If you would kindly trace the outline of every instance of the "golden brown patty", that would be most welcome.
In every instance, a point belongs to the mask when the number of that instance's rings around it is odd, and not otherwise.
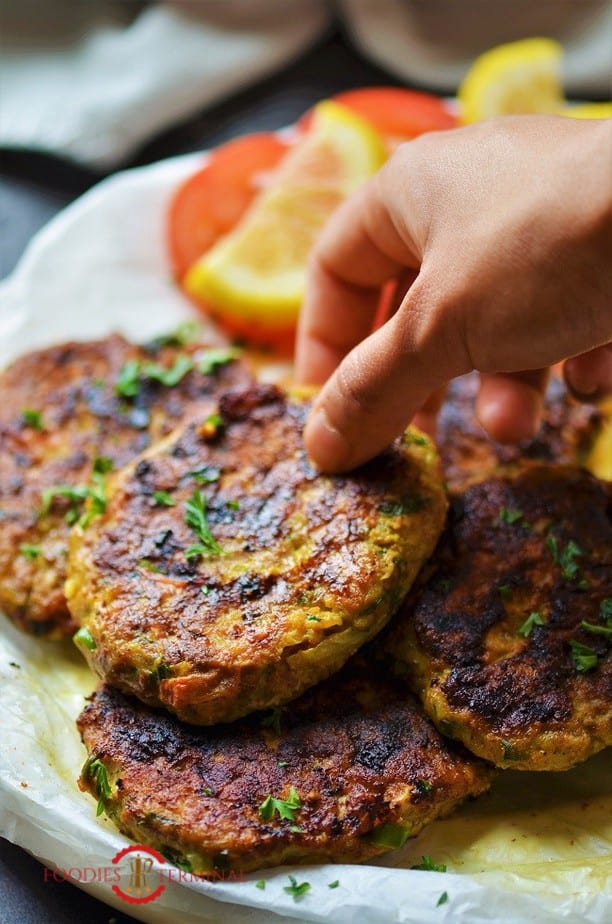
[[[440,410],[437,426],[437,442],[448,487],[452,494],[459,493],[473,483],[483,480],[514,466],[524,466],[530,463],[556,462],[566,464],[582,464],[602,427],[603,413],[593,406],[577,403],[569,394],[563,383],[556,377],[552,377],[547,391],[542,424],[535,437],[518,445],[504,445],[490,439],[474,416],[474,403],[478,389],[479,378],[476,372],[453,380],[449,386],[446,400]]]
[[[74,617],[88,632],[81,635],[83,650],[93,668],[110,683],[152,705],[162,705],[186,721],[203,724],[232,720],[253,710],[285,702],[340,668],[350,655],[382,628],[404,597],[420,567],[432,551],[443,526],[446,504],[437,455],[428,441],[415,432],[406,436],[373,462],[348,476],[322,476],[307,461],[301,434],[309,407],[307,399],[287,398],[273,386],[259,386],[244,392],[223,395],[210,418],[190,425],[118,475],[110,484],[107,513],[72,535],[67,596]]]
[[[535,466],[515,477],[493,479],[470,487],[456,505],[451,522],[433,560],[433,572],[426,585],[407,601],[388,640],[390,650],[404,662],[410,681],[421,696],[427,712],[442,732],[462,741],[470,750],[502,767],[535,770],[560,770],[569,768],[612,743],[612,661],[609,642],[612,631],[612,559],[611,486],[582,471],[566,466]]]
[[[73,632],[75,627],[68,611],[63,590],[70,520],[81,515],[82,500],[65,496],[49,496],[48,511],[41,515],[45,492],[57,487],[93,487],[101,497],[103,471],[111,465],[119,468],[177,425],[201,402],[223,388],[248,385],[252,378],[241,363],[232,361],[214,366],[209,374],[186,370],[190,363],[204,362],[204,368],[211,366],[211,358],[223,356],[194,345],[178,348],[155,341],[147,348],[133,346],[117,335],[96,342],[64,344],[25,355],[0,375],[0,608],[23,630],[39,636],[58,637]]]
[[[487,791],[492,773],[489,767],[438,735],[410,694],[375,663],[358,655],[337,675],[286,707],[267,715],[258,713],[231,725],[195,729],[141,705],[109,687],[101,686],[77,722],[89,755],[79,785],[97,798],[123,833],[162,852],[170,861],[199,874],[216,868],[244,871],[296,861],[360,861],[398,846],[432,820],[449,813],[463,799]]]

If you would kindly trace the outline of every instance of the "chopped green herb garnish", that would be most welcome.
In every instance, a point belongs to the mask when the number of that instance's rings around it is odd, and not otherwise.
[[[200,540],[200,544],[196,546],[191,546],[185,553],[188,558],[200,555],[219,554],[223,550],[211,534],[206,517],[206,499],[199,490],[195,489],[191,497],[185,504],[185,522],[196,534]]]
[[[205,556],[210,554],[210,549],[206,546],[202,544],[193,544],[185,549],[185,557],[189,560],[199,557]]]
[[[278,767],[281,768],[288,766],[288,762],[286,761],[279,761],[278,763]]]
[[[106,456],[98,456],[94,458],[93,465],[93,472],[96,474],[105,474],[111,471],[114,467],[114,463],[112,459]]]
[[[21,415],[22,421],[28,426],[39,431],[44,431],[44,424],[41,412],[30,408],[26,408],[22,410]]]
[[[578,575],[579,567],[575,559],[585,554],[573,540],[569,541],[565,549],[561,549],[555,534],[550,534],[547,539],[546,544],[555,562],[561,569],[562,576],[567,580],[574,580]]]
[[[140,382],[141,364],[137,359],[127,360],[124,366],[120,369],[115,386],[115,392],[120,396],[126,398],[132,398],[139,394],[140,388]]]
[[[284,887],[284,891],[288,894],[292,895],[295,901],[300,900],[311,888],[311,884],[306,881],[298,884],[295,876],[289,875],[290,885]]]
[[[379,512],[385,515],[394,516],[398,516],[409,513],[415,513],[420,511],[428,503],[428,499],[416,494],[405,494],[398,500],[393,500],[383,501],[379,506]]]
[[[198,356],[198,369],[202,375],[209,375],[217,368],[235,360],[240,356],[242,351],[236,347],[230,347],[226,348],[212,348],[205,351]]]
[[[240,505],[238,501],[234,500],[229,500],[227,503],[227,507],[233,510],[237,510],[240,509]]]
[[[317,616],[312,614],[308,614],[306,617],[306,621],[321,622],[321,618]]]
[[[157,566],[147,558],[142,558],[138,560],[137,565],[138,567],[143,568],[153,573],[164,573],[161,568]]]
[[[205,787],[202,791],[204,795],[209,796],[209,797],[213,795],[212,789],[208,788],[210,787]]]
[[[612,622],[612,598],[606,598],[601,601],[600,606],[600,618],[607,622]]]
[[[430,781],[423,779],[419,779],[417,782],[418,787],[424,792],[428,792],[433,789],[433,785]]]
[[[291,786],[288,799],[284,800],[276,798],[270,794],[259,807],[259,814],[263,821],[271,821],[276,811],[280,818],[292,821],[295,821],[295,812],[301,808],[301,800],[295,788]]]
[[[96,814],[96,816],[100,816],[104,810],[104,800],[111,796],[111,789],[106,768],[98,758],[94,760],[86,763],[84,774],[88,776],[95,781],[96,791],[99,798]]]
[[[151,677],[158,683],[172,676],[172,669],[166,664],[162,661],[160,661],[151,672]]]
[[[523,623],[518,630],[518,635],[527,638],[530,636],[535,626],[541,626],[545,624],[545,621],[538,612],[532,612]]]
[[[502,750],[502,759],[506,761],[514,761],[520,759],[520,755],[518,754],[516,749],[514,745],[510,742],[502,739],[500,743]]]
[[[86,486],[80,485],[75,486],[63,485],[57,485],[47,489],[43,492],[42,499],[41,513],[44,514],[50,510],[53,500],[57,497],[64,497],[69,499],[73,505],[78,505],[88,497],[90,489]]]
[[[338,888],[339,884],[339,880],[334,880],[334,881],[328,884],[328,888],[333,889],[334,889]]]
[[[73,636],[73,640],[75,644],[80,645],[91,651],[95,650],[97,646],[95,641],[88,628],[82,627],[77,630]]]
[[[578,672],[585,673],[597,666],[598,662],[598,654],[591,648],[571,638],[569,642],[573,660]]]
[[[176,502],[171,495],[167,492],[162,490],[158,490],[153,492],[153,498],[157,506],[165,506],[169,507],[176,506]]]
[[[204,420],[204,425],[216,429],[222,427],[224,422],[221,416],[218,412],[214,412],[207,416]]]
[[[418,870],[442,872],[446,872],[447,868],[446,864],[437,864],[432,861],[431,857],[427,855],[422,855],[422,863],[411,866],[411,869]]]
[[[195,321],[190,320],[181,323],[171,332],[156,337],[147,343],[146,347],[149,351],[154,352],[166,346],[181,347],[193,342],[197,339],[200,333],[200,325]]]
[[[281,725],[282,709],[279,707],[272,707],[269,714],[261,719],[261,727],[271,727],[279,736],[281,732]]]
[[[498,521],[511,525],[518,523],[522,520],[524,520],[524,515],[522,511],[517,509],[509,509],[503,506],[500,510],[498,517]]]
[[[436,904],[436,908],[444,904],[448,901],[448,894],[445,890],[440,896]]]
[[[137,359],[130,360],[120,369],[115,387],[115,391],[118,395],[125,398],[135,398],[140,392],[142,379],[148,379],[159,383],[166,387],[175,387],[193,367],[193,362],[188,355],[180,355],[175,358],[173,366],[168,368],[152,362],[142,363]]]
[[[404,846],[410,835],[410,829],[402,825],[395,823],[388,823],[380,826],[372,831],[367,838],[372,844],[389,849],[398,849]]]
[[[422,446],[427,446],[428,442],[427,438],[416,433],[406,432],[403,437],[403,442],[408,445],[412,444]]]
[[[499,584],[498,591],[502,599],[508,599],[511,597],[512,589],[509,585],[505,584],[500,586]]]
[[[289,830],[293,833],[303,833],[303,829],[300,827],[296,825],[290,825]]]
[[[25,543],[20,546],[20,552],[26,559],[31,560],[38,558],[41,553],[41,549],[40,545],[37,545]]]
[[[211,465],[207,465],[191,472],[189,474],[197,483],[204,484],[212,483],[218,481],[221,473],[219,468]]]
[[[203,585],[200,589],[200,592],[205,595],[208,595],[210,591],[210,589],[207,585]]]
[[[595,635],[601,635],[610,638],[612,637],[612,626],[606,626],[590,623],[586,621],[581,621],[580,626],[588,632]]]
[[[263,890],[265,890],[266,884],[265,880],[260,880],[255,883],[256,888]]]
[[[142,366],[142,374],[143,377],[159,383],[168,388],[176,386],[193,367],[193,362],[189,356],[179,354],[176,358],[172,367],[168,369],[156,363],[147,363]]]

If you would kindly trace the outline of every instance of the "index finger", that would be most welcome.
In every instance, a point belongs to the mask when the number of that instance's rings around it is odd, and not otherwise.
[[[334,214],[323,230],[311,257],[304,302],[298,327],[295,372],[297,383],[319,384],[325,381],[351,349],[371,333],[381,288],[386,281],[395,277],[407,266],[418,267],[419,261],[413,248],[408,246],[397,230],[386,201],[383,170],[344,203]]]

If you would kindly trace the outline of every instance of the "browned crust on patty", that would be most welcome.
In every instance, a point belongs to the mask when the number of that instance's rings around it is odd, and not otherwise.
[[[170,369],[180,354],[195,358],[203,347],[199,346],[149,348],[137,347],[116,334],[99,341],[68,343],[26,354],[0,374],[0,603],[0,607],[21,630],[41,637],[54,638],[73,633],[75,626],[66,604],[63,589],[70,524],[64,519],[71,506],[69,499],[56,499],[47,516],[40,516],[44,490],[59,485],[91,484],[93,460],[104,455],[118,469],[184,420],[195,406],[216,394],[220,388],[243,387],[251,381],[251,375],[239,361],[220,366],[210,376],[189,371],[175,387],[166,387],[152,380],[143,381],[137,396],[124,399],[115,390],[121,369],[130,361],[153,362]],[[44,430],[26,423],[23,411],[39,412]],[[35,556],[22,553],[24,545],[40,550]]]
[[[474,404],[478,391],[479,375],[475,372],[452,380],[438,417],[436,438],[446,480],[451,493],[458,494],[471,484],[504,472],[515,466],[525,466],[532,463],[582,464],[595,441],[603,423],[603,412],[592,405],[578,403],[573,399],[560,379],[553,374],[547,390],[541,427],[534,438],[515,445],[505,445],[490,439],[474,415]]]
[[[108,682],[152,705],[163,705],[186,721],[205,724],[234,719],[248,712],[290,700],[337,669],[387,622],[436,544],[447,510],[437,456],[428,440],[411,433],[367,466],[347,476],[323,476],[309,464],[300,435],[310,406],[306,399],[286,396],[272,386],[257,386],[246,392],[222,396],[218,408],[222,423],[211,431],[209,423],[193,423],[119,474],[109,485],[108,510],[84,531],[73,531],[67,593],[73,616],[91,633],[92,643],[82,649],[94,669]],[[205,504],[208,527],[219,548],[190,558],[187,549],[199,540],[185,518],[195,492]],[[158,506],[153,496],[159,490],[169,493],[173,506]]]
[[[413,836],[427,823],[450,812],[461,800],[488,790],[492,770],[457,746],[440,737],[410,694],[370,657],[357,656],[338,674],[274,715],[258,713],[231,725],[197,729],[157,713],[105,685],[95,694],[77,722],[89,755],[79,784],[98,799],[101,794],[94,760],[100,761],[107,773],[109,789],[102,801],[108,814],[124,834],[158,849],[172,861],[201,874],[217,867],[247,871],[288,862],[361,861],[390,849],[375,840],[385,840],[383,825],[401,825],[405,836]],[[293,786],[300,800],[293,819],[281,819],[277,811],[266,821],[258,810],[268,796],[288,800]]]
[[[576,468],[560,466],[535,466],[518,476],[492,479],[470,487],[456,503],[448,529],[432,561],[432,574],[426,584],[407,601],[388,644],[404,663],[411,682],[421,695],[426,710],[441,731],[464,742],[473,752],[499,765],[517,769],[558,770],[569,768],[612,743],[612,657],[602,601],[612,597],[611,486]],[[570,641],[587,646],[597,657],[596,666],[580,671]],[[518,632],[531,614],[539,615],[526,638]],[[580,624],[584,622],[597,627],[593,633]]]

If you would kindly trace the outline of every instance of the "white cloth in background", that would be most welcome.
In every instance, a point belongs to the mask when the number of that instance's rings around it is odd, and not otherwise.
[[[564,78],[566,93],[585,96],[609,92],[612,81],[612,6],[609,0],[337,0],[336,5],[329,0],[168,0],[152,4],[136,0],[6,0],[0,7],[0,146],[47,151],[103,170],[114,168],[156,133],[274,72],[312,45],[331,23],[334,9],[342,15],[359,50],[400,79],[452,94],[475,56],[499,43],[535,35],[557,37],[565,47]]]
[[[8,0],[0,17],[0,145],[45,151],[104,169],[117,165],[143,142],[209,104],[215,103],[282,67],[313,43],[328,25],[326,0],[215,0],[149,5],[107,0]]]

